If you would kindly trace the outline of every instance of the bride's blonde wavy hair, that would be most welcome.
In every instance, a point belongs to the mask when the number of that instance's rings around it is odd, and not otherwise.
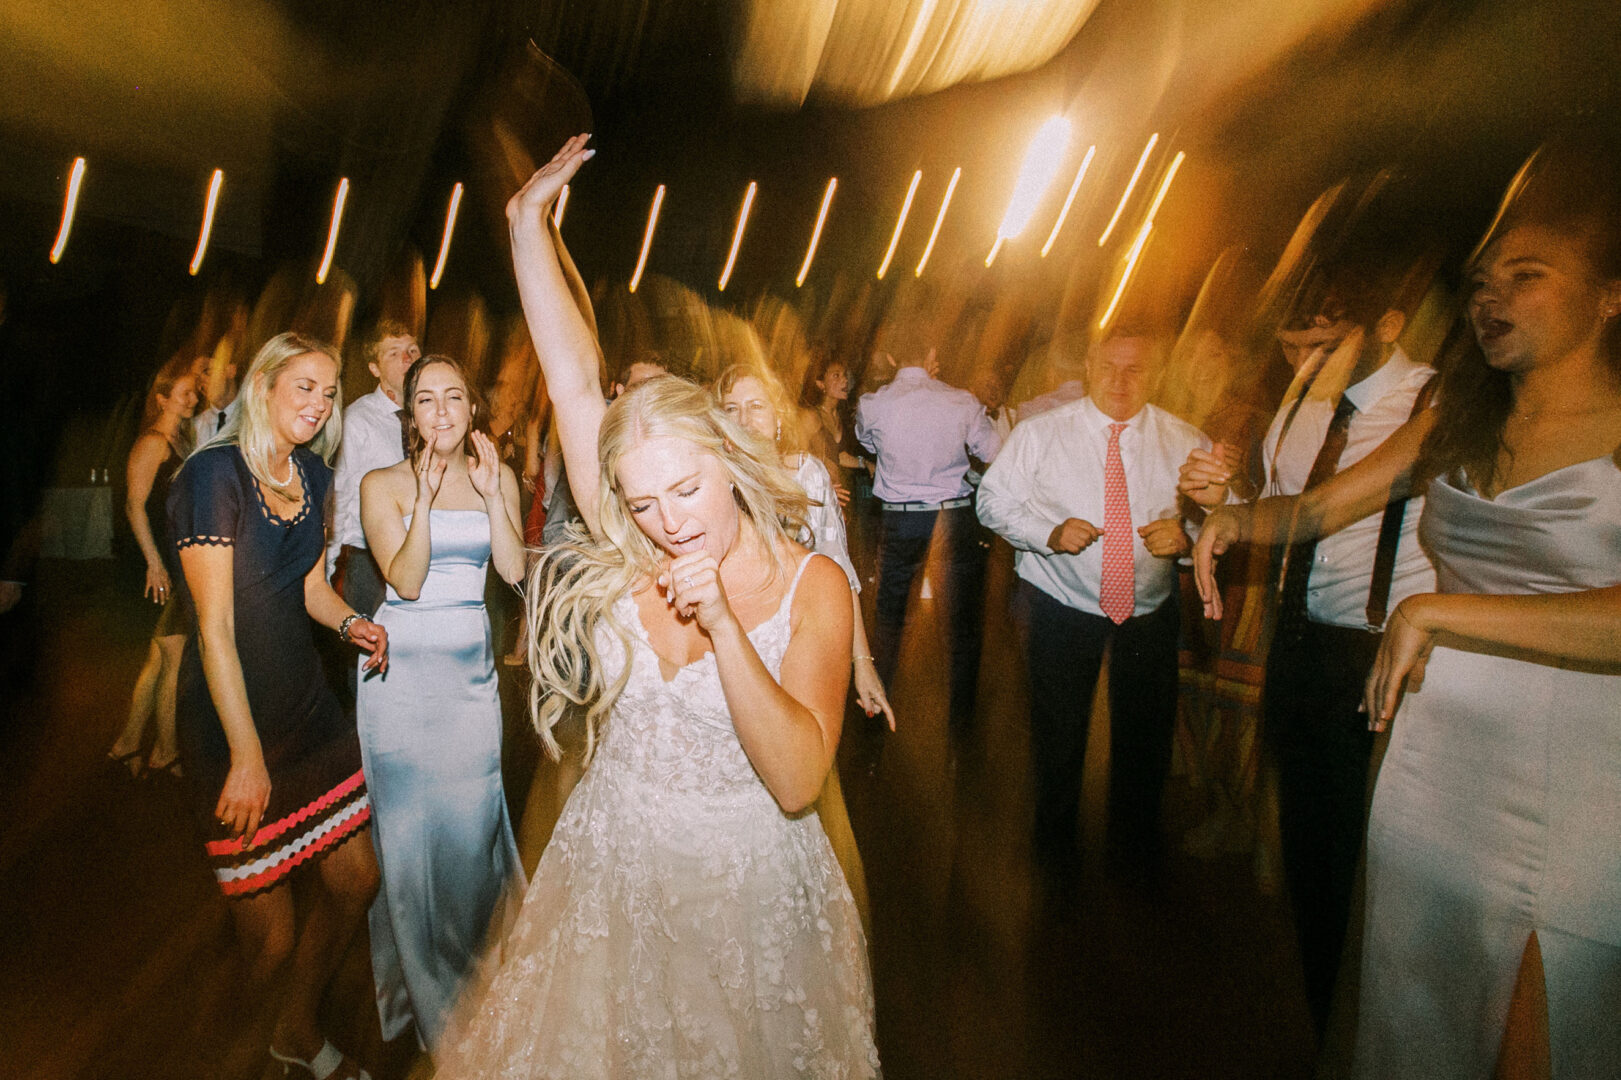
[[[599,432],[598,533],[593,535],[574,525],[563,542],[543,550],[527,581],[531,718],[548,753],[554,760],[562,754],[553,730],[572,709],[584,709],[586,762],[593,755],[600,726],[627,682],[630,665],[625,661],[610,684],[605,678],[597,631],[606,626],[627,659],[630,651],[630,629],[613,611],[615,602],[655,578],[667,557],[630,517],[616,471],[625,454],[644,441],[665,437],[681,438],[719,459],[728,474],[742,527],[754,530],[769,553],[774,581],[788,574],[781,553],[804,525],[809,499],[782,464],[775,448],[729,419],[711,392],[682,378],[661,375],[620,396],[607,410]]]

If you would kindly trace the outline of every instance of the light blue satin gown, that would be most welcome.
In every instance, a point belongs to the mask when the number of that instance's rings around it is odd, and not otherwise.
[[[448,1015],[498,924],[514,914],[526,888],[501,781],[502,722],[488,616],[483,600],[490,549],[488,517],[482,510],[431,510],[431,560],[419,599],[403,601],[391,586],[375,620],[388,630],[390,663],[386,675],[361,678],[357,693],[357,725],[373,811],[373,836],[383,883],[368,915],[373,965],[383,1038],[396,1039],[413,1019],[424,1048],[434,1051]]]

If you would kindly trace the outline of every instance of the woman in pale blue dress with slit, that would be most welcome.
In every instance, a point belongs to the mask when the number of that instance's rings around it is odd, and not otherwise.
[[[433,1053],[448,1015],[488,943],[495,940],[523,894],[524,882],[501,779],[501,716],[484,593],[489,563],[507,582],[518,582],[524,570],[516,477],[499,461],[491,439],[472,427],[481,410],[458,362],[431,355],[413,363],[404,384],[409,452],[403,463],[368,473],[361,485],[361,510],[367,541],[387,583],[387,599],[375,620],[389,629],[395,662],[385,677],[362,678],[357,692],[357,719],[364,764],[373,800],[374,838],[384,883],[369,913],[373,966],[383,1036],[397,1039],[413,1020],[422,1046]]]
[[[1443,367],[1434,407],[1421,412],[1370,456],[1296,500],[1265,500],[1248,509],[1223,508],[1206,520],[1194,558],[1207,613],[1220,614],[1210,560],[1236,539],[1279,537],[1292,519],[1306,536],[1330,532],[1413,490],[1428,491],[1419,535],[1438,572],[1438,591],[1404,599],[1388,621],[1365,699],[1373,730],[1393,729],[1376,784],[1367,836],[1365,926],[1353,1075],[1371,1080],[1473,1080],[1498,1075],[1543,1075],[1565,1080],[1621,1077],[1621,170],[1612,158],[1553,144],[1528,163],[1469,268],[1467,315],[1476,344]]]

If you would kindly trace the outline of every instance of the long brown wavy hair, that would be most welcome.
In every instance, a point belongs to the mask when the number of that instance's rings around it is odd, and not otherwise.
[[[1472,271],[1493,242],[1514,227],[1533,224],[1555,231],[1586,250],[1585,256],[1600,279],[1621,281],[1621,165],[1612,149],[1569,141],[1546,144],[1529,159],[1509,187],[1497,216],[1466,268]],[[1509,373],[1490,367],[1466,321],[1440,360],[1435,394],[1436,423],[1423,444],[1413,471],[1418,487],[1439,476],[1466,476],[1478,490],[1493,487],[1503,451],[1503,432],[1513,407],[1513,381]],[[1606,329],[1603,346],[1612,375],[1621,383],[1621,320],[1612,320]]]

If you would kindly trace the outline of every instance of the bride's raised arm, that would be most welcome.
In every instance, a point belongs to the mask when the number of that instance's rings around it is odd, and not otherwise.
[[[588,134],[570,138],[550,161],[538,170],[506,204],[516,279],[525,317],[553,405],[566,472],[577,507],[589,528],[596,531],[599,464],[597,438],[605,408],[597,344],[571,290],[549,222],[550,211],[562,188],[596,151],[587,149]]]

